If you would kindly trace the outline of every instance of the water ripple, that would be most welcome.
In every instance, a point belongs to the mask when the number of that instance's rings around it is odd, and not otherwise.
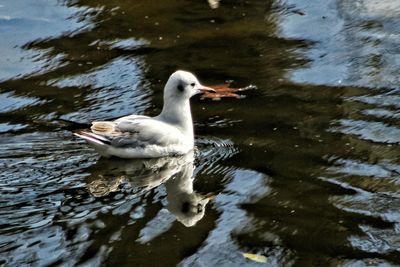
[[[0,164],[4,171],[0,175],[0,185],[7,190],[2,191],[2,203],[0,211],[0,221],[1,229],[0,233],[3,237],[0,243],[0,252],[8,265],[21,265],[31,262],[41,265],[49,264],[58,259],[64,252],[58,249],[65,241],[65,233],[61,227],[53,224],[59,208],[65,196],[63,189],[82,186],[80,179],[84,176],[80,168],[90,165],[91,156],[79,154],[78,151],[82,153],[79,142],[66,142],[71,133],[39,133],[39,132],[12,137],[5,135],[1,136],[0,141],[2,145],[0,151]],[[40,251],[37,255],[32,251]]]
[[[115,59],[103,66],[92,69],[89,73],[48,81],[49,85],[56,86],[65,90],[70,87],[83,87],[90,88],[84,98],[85,105],[77,112],[72,113],[63,116],[64,119],[76,121],[89,121],[101,118],[114,118],[133,113],[142,113],[145,109],[149,107],[149,97],[150,91],[146,84],[142,80],[143,74],[142,61],[138,58],[123,57]]]
[[[35,75],[46,72],[50,70],[61,66],[63,55],[59,54],[54,57],[48,57],[50,49],[27,49],[27,44],[50,38],[56,38],[60,36],[87,30],[91,28],[94,15],[98,10],[85,7],[70,7],[57,2],[51,3],[45,0],[33,1],[16,0],[18,1],[7,2],[0,10],[0,30],[4,41],[0,44],[1,48],[1,62],[0,81]],[[87,16],[83,19],[85,13],[92,16]],[[29,10],[29,12],[21,12],[21,10]]]
[[[364,140],[369,140],[374,142],[383,143],[394,144],[400,142],[400,128],[393,126],[377,121],[369,121],[346,119],[342,119],[338,121],[339,127],[329,129],[333,132],[339,132],[344,134],[355,135]]]
[[[220,162],[231,157],[239,152],[238,148],[234,145],[232,141],[225,139],[219,139],[215,137],[196,137],[197,154],[198,168],[195,170],[198,172],[202,172],[207,175],[216,174],[222,174],[226,173],[231,169],[225,166],[221,165],[220,166]]]

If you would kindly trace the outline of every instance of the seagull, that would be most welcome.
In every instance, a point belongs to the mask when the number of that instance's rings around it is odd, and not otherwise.
[[[193,124],[190,106],[190,98],[198,93],[211,92],[216,92],[212,88],[202,85],[192,73],[186,71],[178,70],[170,76],[164,88],[164,99],[163,108],[160,114],[155,117],[151,117],[140,115],[131,115],[119,118],[113,121],[94,121],[89,131],[81,131],[73,134],[84,139],[90,145],[102,156],[107,158],[113,156],[121,158],[154,158],[170,156],[184,155],[193,149],[194,145],[194,135]]]

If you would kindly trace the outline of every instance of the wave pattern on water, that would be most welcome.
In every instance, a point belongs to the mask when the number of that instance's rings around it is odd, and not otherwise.
[[[225,174],[228,170],[228,168],[220,165],[219,162],[231,157],[239,152],[237,148],[234,145],[232,141],[228,140],[219,139],[214,137],[201,137],[196,139],[197,152],[198,156],[198,171],[200,171],[207,175],[218,174]]]
[[[145,84],[142,80],[143,73],[141,61],[137,58],[121,57],[123,58],[117,58],[108,63],[104,66],[99,67],[86,74],[79,75],[72,77],[66,77],[58,80],[48,81],[49,85],[55,86],[60,88],[71,87],[87,87],[91,89],[89,94],[85,96],[86,100],[91,103],[90,107],[84,107],[77,112],[62,116],[64,119],[76,121],[88,121],[98,119],[114,118],[133,113],[141,113],[149,106],[148,101],[149,92]]]
[[[286,1],[286,6],[291,4],[300,10],[286,16],[278,34],[287,38],[306,39],[309,43],[307,49],[299,50],[309,62],[288,72],[289,79],[299,84],[331,85],[330,90],[336,90],[341,99],[326,131],[331,135],[332,141],[324,150],[327,167],[321,173],[321,179],[329,185],[335,185],[349,193],[329,194],[329,202],[342,211],[350,215],[364,216],[365,220],[355,221],[355,228],[360,231],[346,237],[349,247],[362,254],[362,260],[352,260],[341,262],[344,266],[362,264],[390,265],[399,263],[399,249],[400,243],[399,234],[400,218],[398,213],[400,202],[399,188],[400,178],[399,145],[400,141],[399,90],[399,21],[396,17],[400,10],[400,4],[397,0],[381,1],[362,1],[335,0],[322,2],[310,6],[307,1]],[[317,30],[309,31],[310,22],[321,24]]]
[[[65,58],[61,52],[54,57],[48,57],[52,49],[26,49],[27,44],[50,38],[56,38],[60,36],[87,31],[93,27],[92,20],[100,10],[94,8],[69,6],[57,2],[51,3],[45,0],[31,1],[19,0],[5,3],[0,9],[0,29],[2,33],[3,41],[0,43],[1,51],[0,63],[2,67],[0,73],[0,81],[4,81],[10,79],[24,78],[34,76],[61,67]],[[29,12],[20,12],[24,10],[29,10]]]
[[[243,257],[243,252],[264,255],[271,266],[335,266],[394,265],[400,263],[399,139],[400,134],[399,47],[399,1],[338,0],[316,1],[311,5],[308,0],[267,1],[221,1],[218,8],[211,10],[205,1],[104,1],[68,1],[53,3],[46,1],[18,0],[0,5],[0,29],[6,33],[0,43],[4,68],[0,72],[0,189],[0,265],[12,266],[29,265],[116,265],[154,266],[162,263],[167,266],[218,265],[258,265]],[[249,91],[243,99],[225,99],[219,102],[193,99],[196,139],[195,159],[167,159],[128,161],[99,158],[87,144],[74,138],[58,119],[80,122],[70,129],[84,128],[91,120],[110,119],[132,113],[153,114],[162,107],[162,87],[169,74],[179,68],[191,70],[207,85],[231,79],[240,84],[256,84],[259,90]]]
[[[366,89],[362,89],[356,96],[344,97],[344,105],[345,112],[343,118],[335,121],[328,131],[339,133],[349,151],[346,156],[332,156],[330,161],[332,165],[327,172],[330,181],[339,182],[341,186],[348,187],[356,190],[357,194],[330,197],[330,201],[338,208],[347,212],[363,215],[369,218],[379,218],[381,225],[373,225],[360,222],[358,226],[362,234],[349,236],[348,241],[353,248],[366,253],[375,253],[383,257],[387,256],[393,260],[398,257],[399,240],[397,237],[399,233],[400,221],[399,211],[400,203],[399,187],[400,183],[400,163],[396,155],[400,152],[398,146],[400,139],[399,117],[396,111],[398,104],[398,93],[392,90],[389,95],[386,90],[377,89],[371,93]]]
[[[81,173],[80,168],[90,165],[90,157],[80,154],[81,148],[77,142],[64,142],[68,135],[61,133],[49,134],[39,133],[11,137],[1,136],[0,165],[3,170],[0,175],[1,188],[5,188],[2,192],[2,202],[0,212],[1,236],[2,234],[0,253],[5,265],[17,265],[33,263],[40,265],[50,264],[59,259],[64,253],[57,249],[64,244],[66,237],[61,227],[54,224],[55,217],[65,196],[65,190],[69,188],[78,188],[83,185],[80,180],[86,175]],[[54,144],[58,144],[63,141],[61,146]]]

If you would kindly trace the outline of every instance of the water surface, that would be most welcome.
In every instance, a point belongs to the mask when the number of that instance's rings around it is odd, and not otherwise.
[[[124,266],[249,266],[261,264],[242,257],[244,252],[266,256],[268,266],[388,266],[400,264],[400,199],[399,190],[400,92],[400,6],[397,0],[375,1],[371,0],[289,1],[224,1],[211,5],[206,1],[79,1],[21,0],[0,2],[0,208],[0,264],[7,266],[91,265]],[[103,160],[82,141],[73,136],[72,131],[86,127],[93,120],[108,120],[132,113],[154,115],[161,111],[163,84],[176,68],[195,72],[203,83],[212,85],[233,79],[233,86],[257,85],[257,90],[245,91],[246,98],[217,101],[192,99],[192,111],[194,116],[197,148],[193,155],[167,160]]]

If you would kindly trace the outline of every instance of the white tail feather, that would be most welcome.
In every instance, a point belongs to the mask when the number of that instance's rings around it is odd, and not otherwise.
[[[87,141],[88,143],[99,146],[100,144],[100,146],[104,146],[107,144],[105,144],[100,140],[90,136],[85,134],[74,133],[74,135],[75,135]]]

